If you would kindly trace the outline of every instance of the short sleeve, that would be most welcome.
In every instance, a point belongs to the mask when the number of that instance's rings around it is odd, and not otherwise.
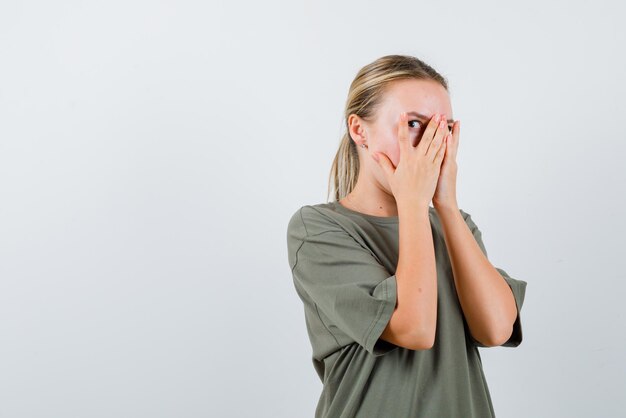
[[[389,321],[395,309],[397,298],[397,284],[395,274],[390,274],[378,261],[370,251],[359,243],[347,232],[337,225],[315,213],[315,209],[306,206],[295,213],[289,224],[287,237],[293,278],[295,286],[302,291],[325,317],[325,325],[329,332],[333,333],[336,341],[352,341],[358,343],[369,353],[377,356],[387,353],[398,346],[379,338]]]
[[[496,267],[496,269],[507,283],[511,289],[514,297],[517,311],[517,316],[513,326],[513,330],[509,339],[500,346],[505,347],[516,347],[520,345],[523,338],[522,334],[521,311],[525,296],[527,282],[522,280],[513,278],[502,268]],[[482,234],[480,230],[473,220],[470,214],[461,210],[461,212],[466,222],[483,253],[488,257],[486,249],[482,238]],[[477,346],[482,347],[487,347],[476,340],[470,336]]]

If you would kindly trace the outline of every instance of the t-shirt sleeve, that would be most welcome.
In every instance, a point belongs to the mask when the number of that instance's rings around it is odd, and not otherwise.
[[[368,248],[363,246],[345,230],[310,207],[305,206],[295,213],[289,223],[287,236],[290,262],[294,284],[312,301],[325,317],[325,326],[331,334],[343,334],[342,336],[334,335],[336,341],[345,341],[346,337],[360,345],[371,354],[378,356],[393,350],[397,346],[379,338],[389,321],[395,309],[397,298],[397,287],[396,276],[387,271],[378,261]]]
[[[513,278],[502,268],[496,267],[496,269],[507,283],[511,289],[514,297],[517,311],[517,316],[513,326],[513,330],[509,339],[500,346],[506,347],[516,347],[520,345],[523,340],[521,318],[521,311],[525,296],[527,282],[522,280]],[[465,220],[483,253],[488,257],[487,251],[482,238],[482,233],[472,218],[470,214],[461,210]],[[478,347],[487,347],[476,340],[470,336],[470,337]]]

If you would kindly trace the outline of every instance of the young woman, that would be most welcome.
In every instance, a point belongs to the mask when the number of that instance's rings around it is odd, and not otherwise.
[[[416,57],[393,55],[380,58],[361,69],[351,85],[345,111],[346,129],[331,171],[335,192],[335,201],[300,207],[291,217],[287,231],[288,257],[297,294],[304,304],[305,319],[313,351],[313,365],[324,385],[316,410],[315,417],[454,418],[487,418],[495,415],[477,347],[518,346],[522,340],[520,316],[527,283],[490,264],[480,231],[468,213],[459,208],[456,199],[457,155],[461,122],[453,120],[446,79]]]

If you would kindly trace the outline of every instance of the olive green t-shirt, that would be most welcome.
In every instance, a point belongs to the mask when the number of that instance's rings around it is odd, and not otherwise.
[[[315,418],[382,418],[487,418],[495,416],[478,348],[485,347],[471,336],[457,295],[450,261],[439,217],[435,209],[428,207],[436,260],[437,282],[437,322],[434,346],[426,350],[413,350],[398,346],[379,338],[391,318],[397,299],[396,269],[399,255],[399,218],[375,216],[354,211],[334,202],[302,206],[289,220],[287,232],[288,256],[296,292],[303,303],[306,325],[312,348],[312,363],[324,386],[315,413]],[[502,268],[496,268],[512,290],[518,313],[511,337],[501,346],[516,347],[523,341],[520,312],[525,296],[526,282],[509,276]],[[480,231],[468,213],[459,209],[484,254],[487,255]]]

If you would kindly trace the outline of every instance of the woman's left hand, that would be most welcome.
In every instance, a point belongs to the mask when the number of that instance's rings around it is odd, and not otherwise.
[[[458,120],[453,123],[452,134],[446,139],[448,141],[435,192],[432,200],[435,207],[439,206],[444,207],[458,207],[456,196],[456,189],[457,167],[456,157],[459,143],[460,125],[460,121]]]

